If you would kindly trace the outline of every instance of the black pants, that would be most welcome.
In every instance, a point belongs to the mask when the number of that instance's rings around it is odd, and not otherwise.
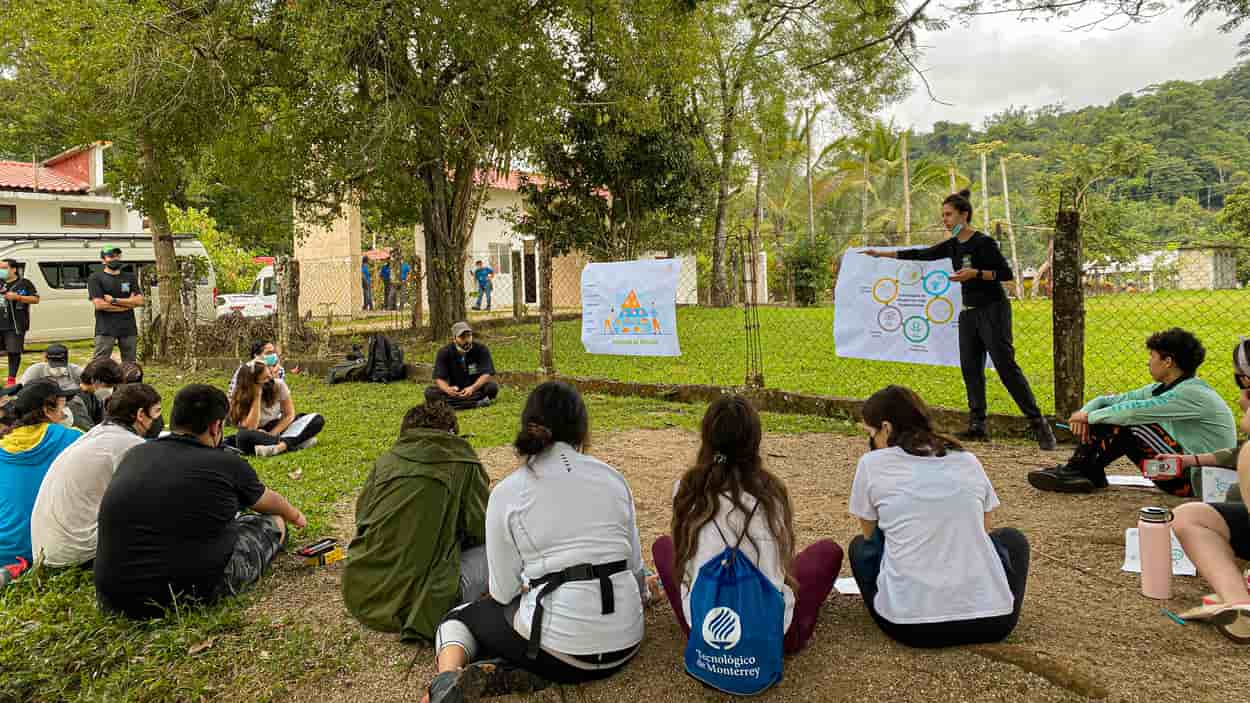
[[[1013,631],[1019,618],[1025,593],[1030,557],[1028,539],[1019,531],[1013,528],[1001,528],[991,532],[990,537],[1002,561],[1014,600],[1012,612],[1005,615],[967,620],[912,624],[899,624],[888,621],[877,613],[874,605],[881,562],[884,555],[884,537],[879,528],[870,540],[857,535],[849,545],[849,556],[854,576],[869,613],[881,630],[893,639],[908,646],[920,648],[933,648],[1002,641]]]
[[[1031,420],[1041,420],[1042,416],[1028,381],[1015,359],[1013,340],[1011,304],[1007,301],[1002,301],[965,310],[960,313],[958,326],[961,369],[967,394],[971,422],[984,424],[987,414],[985,360],[987,352],[1002,382],[1023,414]]]
[[[591,663],[599,661],[620,663],[610,667],[590,669],[576,667],[541,649],[535,659],[528,658],[527,653],[529,642],[515,631],[511,623],[517,604],[504,605],[488,598],[451,610],[443,621],[457,620],[465,625],[472,634],[478,649],[475,659],[501,658],[513,665],[526,670],[546,680],[560,684],[577,684],[607,678],[621,670],[629,663],[638,650],[638,646],[617,652],[604,653],[600,655],[579,655],[574,658]]]
[[[256,430],[240,428],[237,434],[225,439],[224,443],[237,449],[245,455],[254,455],[256,446],[276,445],[280,442],[286,442],[289,451],[296,449],[299,445],[317,435],[325,426],[324,418],[318,413],[297,436],[290,438],[285,438],[269,433],[280,421],[276,420]],[[299,420],[307,414],[300,413],[296,415],[295,420]]]
[[[428,386],[425,391],[425,402],[430,403],[441,401],[448,403],[453,409],[470,409],[476,407],[479,402],[484,399],[495,399],[501,389],[496,381],[489,381],[484,384],[473,394],[467,398],[452,398],[445,393],[436,385]]]
[[[1142,461],[1163,454],[1182,454],[1186,453],[1178,441],[1157,424],[1125,426],[1106,424],[1092,424],[1089,441],[1078,446],[1067,466],[1081,473],[1098,487],[1105,487],[1107,483],[1105,468],[1121,457],[1126,457],[1136,465],[1140,465]],[[1192,494],[1191,483],[1186,475],[1176,478],[1153,480],[1160,489],[1177,496],[1188,497]]]

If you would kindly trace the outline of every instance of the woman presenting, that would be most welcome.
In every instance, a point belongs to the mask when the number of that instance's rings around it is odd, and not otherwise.
[[[973,213],[968,189],[947,196],[942,205],[942,222],[953,236],[931,247],[891,251],[867,250],[862,253],[870,256],[923,261],[950,259],[954,272],[950,279],[961,284],[963,302],[958,324],[961,368],[967,394],[970,415],[968,430],[957,435],[962,440],[987,440],[989,435],[986,425],[987,410],[985,378],[985,358],[987,353],[993,362],[1002,382],[1023,414],[1029,419],[1040,448],[1048,451],[1056,449],[1056,441],[1051,428],[1039,409],[1027,379],[1016,362],[1012,337],[1012,319],[1011,306],[1001,282],[1013,280],[1013,274],[994,239],[984,233],[973,230],[969,223]]]

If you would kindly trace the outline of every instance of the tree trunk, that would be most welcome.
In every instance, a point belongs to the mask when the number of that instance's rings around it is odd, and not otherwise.
[[[763,211],[762,200],[763,180],[762,167],[757,165],[755,196],[755,207],[753,213],[753,221],[748,249],[749,262],[748,267],[750,281],[746,301],[752,306],[758,305],[759,272],[759,240]]]
[[[990,232],[990,217],[988,183],[987,158],[987,153],[980,153],[981,169],[981,178],[982,202],[984,231]]]
[[[176,326],[183,317],[183,310],[178,292],[180,281],[170,223],[165,209],[167,198],[165,189],[161,187],[163,178],[160,169],[160,157],[150,140],[140,134],[140,156],[146,189],[143,194],[143,204],[151,226],[157,274],[157,282],[160,307],[157,322],[157,358],[166,358],[172,325]]]
[[[421,328],[424,315],[422,287],[424,276],[422,260],[419,256],[414,256],[412,262],[409,281],[412,307],[410,326],[415,331]]]
[[[814,198],[812,178],[812,135],[815,112],[813,108],[808,115],[806,131],[806,175],[807,197],[808,232],[810,242],[814,246],[816,239],[814,217]],[[757,208],[759,207],[758,200],[758,186],[757,189]]]
[[[950,193],[953,194],[957,191],[957,185],[956,170],[954,166],[950,166],[948,169],[950,188]]]
[[[737,149],[735,124],[736,120],[736,96],[722,89],[722,127],[719,160],[717,192],[713,235],[711,301],[712,307],[725,307],[731,305],[731,295],[726,258],[727,238],[726,223],[733,159]]]
[[[1017,299],[1022,301],[1024,297],[1023,284],[1024,286],[1023,272],[1020,265],[1010,208],[1006,159],[1000,157],[1000,167],[1003,185],[1003,195],[1006,226],[1009,239],[1014,273],[1014,285]]]
[[[903,177],[903,216],[904,244],[909,247],[912,243],[910,182],[909,160],[907,138],[908,133],[905,129],[901,135],[901,145],[900,149],[902,157]]]
[[[1054,242],[1053,293],[1053,341],[1055,409],[1058,417],[1065,418],[1082,407],[1084,391],[1084,350],[1085,324],[1084,293],[1081,265],[1081,242],[1078,211],[1062,209],[1058,212]]]
[[[861,195],[861,227],[863,236],[867,237],[868,225],[868,200],[870,183],[869,179],[870,175],[870,157],[866,146],[863,155],[863,187]]]
[[[545,241],[538,242],[540,301],[540,373],[550,375],[555,373],[553,346],[553,299],[552,272],[553,267],[551,246]]]
[[[511,280],[513,299],[513,315],[514,319],[519,321],[524,315],[525,309],[524,296],[523,298],[522,254],[519,250],[510,252],[511,262]]]
[[[424,179],[427,189],[427,197],[422,206],[423,230],[428,268],[427,283],[429,306],[429,339],[435,342],[449,336],[453,323],[466,319],[466,296],[464,276],[467,253],[467,237],[456,231],[458,224],[463,227],[463,223],[457,223],[454,214],[464,203],[454,203],[455,194],[448,192],[446,174],[442,162],[425,169]]]

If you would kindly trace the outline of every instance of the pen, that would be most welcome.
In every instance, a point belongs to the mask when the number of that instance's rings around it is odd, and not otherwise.
[[[1186,624],[1185,621],[1178,616],[1167,608],[1162,606],[1161,610],[1164,615],[1178,624],[1182,625]]]
[[[1055,427],[1065,430],[1070,430],[1070,426],[1068,424],[1062,423],[1055,423]]]

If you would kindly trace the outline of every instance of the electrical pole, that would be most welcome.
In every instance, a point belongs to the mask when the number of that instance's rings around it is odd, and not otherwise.
[[[901,135],[901,144],[903,175],[903,190],[904,194],[903,209],[903,218],[904,240],[905,245],[910,246],[912,242],[911,212],[909,158],[908,151],[908,133],[905,129]]]

